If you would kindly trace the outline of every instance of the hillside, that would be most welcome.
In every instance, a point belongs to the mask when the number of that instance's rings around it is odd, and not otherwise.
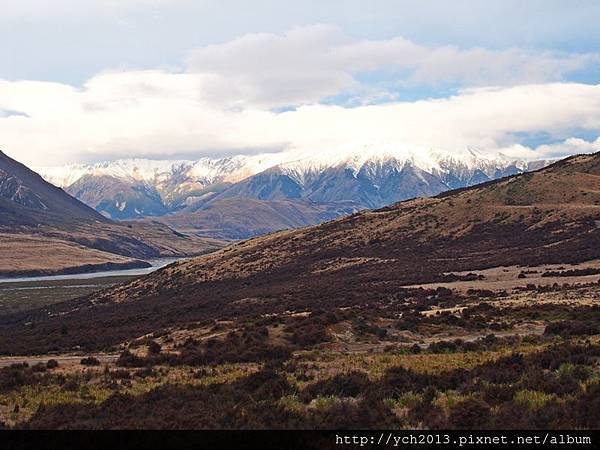
[[[380,210],[364,212],[306,229],[286,231],[240,243],[209,255],[171,266],[121,287],[35,313],[0,322],[2,339],[20,340],[27,351],[54,346],[65,348],[84,342],[91,348],[100,347],[176,324],[217,319],[226,320],[242,317],[326,308],[392,304],[407,285],[445,280],[447,273],[515,265],[565,264],[600,258],[600,154],[569,158],[539,171],[496,181],[432,198],[410,200]],[[53,334],[59,323],[68,323],[80,332],[67,337]],[[86,331],[92,322],[103,326],[92,336]],[[36,329],[22,329],[23,321],[35,321]]]
[[[355,212],[357,209],[352,202],[316,203],[308,201],[293,201],[285,199],[268,201],[246,198],[227,198],[212,202],[201,208],[189,208],[179,213],[162,217],[157,219],[182,232],[204,237],[211,237],[228,240],[246,239],[286,229],[297,228],[313,225]]]
[[[342,282],[377,279],[408,283],[433,279],[446,271],[460,271],[515,264],[527,265],[556,262],[576,262],[600,257],[598,222],[600,218],[600,154],[569,158],[539,171],[507,178],[482,185],[446,193],[433,198],[423,198],[406,201],[379,210],[363,212],[307,229],[287,231],[241,243],[206,257],[187,262],[171,270],[181,275],[173,278],[168,270],[154,275],[147,280],[155,283],[160,277],[169,278],[169,284],[185,286],[187,282],[222,281],[285,273],[287,278],[335,275]]]
[[[107,222],[107,220],[91,208],[67,194],[61,189],[54,186],[47,182],[40,176],[23,165],[10,158],[0,151],[0,225],[25,225],[54,224],[69,220],[77,220]]]

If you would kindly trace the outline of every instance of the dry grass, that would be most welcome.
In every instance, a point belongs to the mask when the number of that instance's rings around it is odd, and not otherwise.
[[[172,384],[196,386],[204,386],[220,383],[228,383],[257,371],[260,366],[248,362],[247,364],[226,364],[208,367],[160,367],[154,368],[155,374],[143,378],[134,376],[135,370],[118,368],[128,372],[132,375],[127,379],[114,379],[104,370],[109,365],[99,368],[74,370],[61,371],[66,377],[63,382],[58,378],[48,384],[28,385],[5,394],[0,394],[0,420],[10,425],[26,420],[33,415],[40,405],[52,405],[72,403],[86,403],[99,404],[116,392],[134,395],[141,395],[166,384]],[[195,375],[201,370],[202,376]]]
[[[429,353],[419,354],[362,353],[351,354],[326,352],[320,350],[299,353],[296,360],[301,372],[310,374],[315,379],[323,379],[330,378],[338,374],[358,370],[365,371],[371,379],[375,380],[381,378],[388,368],[400,366],[421,373],[437,373],[461,368],[467,370],[482,364],[496,360],[513,352],[530,353],[544,349],[548,344],[522,344],[513,348],[505,348],[495,351],[486,351],[462,353],[451,353],[433,354]],[[301,386],[307,383],[295,380]]]
[[[0,261],[0,273],[26,273],[33,270],[51,273],[70,268],[86,265],[101,265],[109,263],[116,264],[128,264],[135,263],[134,259],[86,247],[65,240],[22,234],[0,234],[0,253],[2,257]]]

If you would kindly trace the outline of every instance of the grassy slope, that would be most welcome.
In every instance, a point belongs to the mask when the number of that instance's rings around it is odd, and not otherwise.
[[[143,267],[148,264],[139,260],[162,257],[193,256],[204,254],[219,249],[226,244],[222,241],[182,235],[161,224],[153,223],[114,224],[94,223],[78,223],[67,227],[0,228],[0,251],[3,256],[0,260],[0,276],[10,276],[65,273],[67,271],[78,271],[83,272],[105,268],[124,268]]]
[[[104,268],[126,268],[143,267],[147,265],[141,261],[89,248],[67,241],[26,235],[10,234],[1,234],[0,239],[0,252],[3,256],[0,262],[0,276],[41,275],[67,272],[79,268],[86,268],[90,270]]]
[[[320,204],[297,200],[281,200],[265,201],[250,199],[231,198],[212,202],[198,211],[182,211],[175,214],[162,217],[159,220],[170,225],[179,230],[185,230],[200,236],[211,236],[226,239],[244,239],[281,230],[308,226],[336,218],[345,214],[353,209],[351,204],[321,203]]]

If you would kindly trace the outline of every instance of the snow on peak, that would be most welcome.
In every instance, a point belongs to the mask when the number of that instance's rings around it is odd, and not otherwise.
[[[180,179],[206,185],[218,182],[236,182],[265,170],[276,167],[281,171],[302,184],[329,168],[341,168],[351,170],[355,176],[362,170],[375,171],[386,169],[399,171],[408,165],[429,173],[446,173],[451,170],[461,169],[467,171],[480,170],[486,174],[513,164],[520,169],[527,167],[527,162],[509,158],[499,153],[492,154],[471,148],[456,151],[403,147],[382,143],[368,145],[358,145],[352,148],[311,151],[290,150],[285,152],[253,155],[241,155],[218,158],[203,157],[197,160],[156,160],[135,158],[103,162],[88,165],[80,164],[52,167],[41,167],[34,169],[48,181],[60,187],[67,187],[86,175],[101,176],[108,176],[124,179],[158,184]]]
[[[400,148],[381,144],[377,145],[362,146],[342,152],[338,151],[323,151],[308,155],[299,154],[297,159],[281,164],[280,168],[291,176],[300,179],[310,174],[321,172],[327,168],[338,167],[351,170],[355,176],[362,170],[376,170],[385,167],[399,171],[407,165],[429,173],[446,173],[452,170],[461,169],[468,171],[480,170],[487,173],[491,170],[502,169],[514,164],[526,167],[526,162],[510,159],[500,154],[491,154],[470,148],[459,152],[434,149]]]

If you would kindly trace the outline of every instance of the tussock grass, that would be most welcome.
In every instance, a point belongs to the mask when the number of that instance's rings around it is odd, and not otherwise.
[[[533,390],[520,390],[515,394],[514,401],[518,404],[530,410],[534,411],[540,409],[550,401],[557,398],[555,395]]]

